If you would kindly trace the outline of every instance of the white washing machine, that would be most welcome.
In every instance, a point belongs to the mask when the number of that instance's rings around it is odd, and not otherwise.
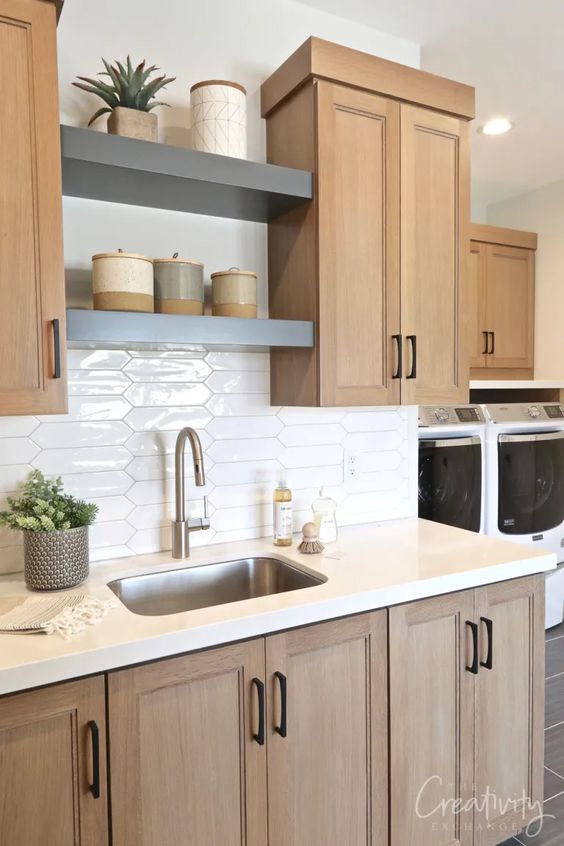
[[[419,411],[419,433],[418,504],[420,517],[471,531],[480,532],[485,531],[485,418],[481,406],[468,404],[455,406],[420,406]]]
[[[487,422],[486,435],[487,500],[486,519],[487,534],[546,549],[556,554],[558,562],[564,562],[564,404],[552,403],[520,403],[484,405]],[[546,628],[562,623],[564,615],[564,564],[557,571],[547,574],[546,595]]]

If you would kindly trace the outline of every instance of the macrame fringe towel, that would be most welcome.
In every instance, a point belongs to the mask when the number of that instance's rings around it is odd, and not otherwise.
[[[84,631],[87,626],[95,624],[105,617],[110,609],[117,606],[117,602],[113,600],[104,600],[82,594],[70,594],[57,597],[29,597],[21,604],[0,617],[0,633],[35,633],[58,634],[66,640],[74,634]]]

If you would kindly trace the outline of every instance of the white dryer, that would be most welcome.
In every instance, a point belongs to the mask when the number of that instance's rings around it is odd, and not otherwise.
[[[455,406],[420,406],[419,411],[419,432],[418,503],[419,516],[426,519],[477,532],[485,531],[485,472],[484,463],[485,419],[481,406],[468,404]]]
[[[564,405],[557,403],[506,403],[484,405],[487,420],[486,437],[487,492],[486,529],[488,534],[525,544],[537,546],[555,553],[559,563],[564,561]],[[546,596],[547,628],[562,622],[564,614],[564,566],[547,575]]]

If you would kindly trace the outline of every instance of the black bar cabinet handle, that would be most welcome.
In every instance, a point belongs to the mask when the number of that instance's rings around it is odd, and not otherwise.
[[[487,633],[488,643],[486,661],[480,662],[480,666],[490,670],[493,668],[493,622],[490,618],[480,617],[480,621],[485,624]]]
[[[392,376],[393,379],[401,379],[403,374],[403,340],[401,334],[393,334],[392,339],[396,341],[397,347],[397,368],[396,372]]]
[[[479,668],[478,638],[478,624],[471,621],[466,621],[466,626],[468,626],[472,632],[473,648],[473,657],[471,665],[466,665],[466,670],[476,675],[478,674]]]
[[[93,797],[96,799],[100,798],[100,753],[99,730],[97,724],[94,720],[90,720],[87,724],[91,734],[92,762],[92,782],[89,789]]]
[[[484,337],[484,348],[482,352],[483,355],[487,355],[489,350],[489,334],[487,331],[483,331],[482,333]]]
[[[252,679],[252,684],[256,687],[258,695],[259,725],[258,732],[253,734],[253,738],[259,746],[263,746],[265,742],[265,687],[263,682],[258,678],[256,677]]]
[[[52,321],[54,350],[54,368],[53,379],[61,379],[61,365],[60,342],[60,322],[57,318]]]
[[[417,376],[417,335],[407,335],[406,340],[410,342],[411,346],[412,357],[411,370],[409,374],[407,375],[406,379],[415,379]]]
[[[287,678],[281,671],[276,671],[273,675],[278,679],[280,688],[281,713],[280,720],[280,724],[275,726],[275,730],[281,737],[286,738],[287,736]]]
[[[495,354],[495,332],[493,331],[489,334],[491,334],[491,347],[490,354],[493,355]]]

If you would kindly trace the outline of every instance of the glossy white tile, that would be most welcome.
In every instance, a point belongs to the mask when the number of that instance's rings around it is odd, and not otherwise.
[[[30,435],[39,425],[39,421],[36,417],[26,416],[15,416],[13,417],[0,417],[0,437],[24,437]]]
[[[7,438],[0,438],[0,465],[13,464],[21,464],[31,462],[39,451],[39,447],[29,439],[24,437],[18,438]]]
[[[131,385],[124,395],[133,406],[140,407],[196,406],[204,405],[210,396],[210,392],[204,384],[196,383],[182,384],[167,382],[139,382]]]
[[[23,572],[24,564],[24,560],[23,545],[18,545],[0,548],[0,575]]]
[[[278,437],[285,446],[302,446],[328,444],[340,444],[346,433],[340,424],[329,424],[290,425],[283,428]]]
[[[89,530],[91,548],[110,547],[124,545],[132,538],[136,530],[132,525],[124,521],[112,521],[93,525]]]
[[[123,446],[113,447],[92,447],[57,449],[46,449],[41,451],[33,461],[33,465],[48,475],[58,475],[109,470],[120,470],[125,469],[132,459],[131,453]]]
[[[372,431],[349,434],[344,438],[342,444],[345,451],[355,453],[364,452],[387,451],[398,449],[402,442],[402,435],[399,431],[391,430],[379,432]]]
[[[33,469],[31,465],[27,464],[11,464],[0,467],[0,493],[10,493],[17,492],[18,488],[26,481]]]
[[[126,365],[130,358],[127,352],[120,350],[68,350],[67,355],[67,362],[68,370],[120,370]]]
[[[125,494],[134,482],[124,471],[103,471],[63,475],[62,477],[66,492],[80,498],[84,499]]]
[[[206,359],[207,363],[212,367],[214,371],[260,371],[269,372],[270,368],[269,353],[240,353],[220,351],[212,351],[207,354]]]
[[[205,452],[215,463],[270,459],[276,459],[285,449],[277,438],[257,438],[255,439],[231,440],[215,441]]]
[[[227,463],[217,464],[209,471],[208,476],[215,485],[254,484],[277,481],[281,471],[281,466],[277,461],[269,460],[262,461],[240,461],[233,463]]]
[[[185,382],[190,383],[204,381],[212,372],[210,367],[202,358],[164,358],[160,357],[144,358],[135,357],[125,366],[125,372],[133,382]]]
[[[216,371],[206,379],[206,384],[214,393],[245,394],[268,394],[270,389],[270,380],[268,372],[254,371]]]
[[[140,432],[133,434],[126,443],[126,447],[133,456],[143,456],[158,455],[170,453],[174,453],[178,433],[175,429],[168,431]],[[212,439],[205,430],[199,430],[198,435],[203,449],[205,450],[212,444]]]
[[[312,424],[317,425],[331,423],[339,423],[345,416],[345,409],[319,408],[283,407],[278,411],[278,415],[281,421],[286,425],[303,425]]]
[[[123,422],[118,421],[80,422],[42,423],[33,433],[32,440],[43,449],[73,447],[104,446],[112,446],[124,444],[132,434],[132,430]]]
[[[107,560],[112,560],[118,558],[128,557],[134,555],[135,553],[129,546],[121,545],[120,546],[110,547],[102,546],[104,547],[94,548],[90,548],[90,564]]]
[[[121,395],[131,385],[131,381],[122,371],[102,370],[91,370],[87,371],[77,370],[72,370],[68,372],[68,378],[69,396],[98,396]]]
[[[121,520],[128,519],[135,506],[125,495],[119,495],[117,496],[105,496],[97,498],[88,497],[89,501],[97,505],[99,509],[96,520],[97,524]]]
[[[360,411],[350,412],[345,415],[342,421],[343,427],[349,432],[369,432],[374,431],[381,432],[387,430],[396,430],[404,418],[400,412],[393,410],[387,410],[385,411]]]
[[[37,418],[43,423],[63,423],[71,421],[95,421],[120,420],[129,412],[130,406],[124,397],[96,397],[70,396],[68,402],[68,415],[41,415]]]
[[[197,407],[193,408],[185,407],[164,407],[162,408],[137,408],[130,411],[126,418],[126,423],[135,431],[160,431],[173,430],[177,432],[185,426],[189,426],[199,429],[204,428],[211,419],[211,414],[204,408]]]
[[[343,448],[339,445],[328,445],[314,446],[286,447],[279,458],[280,462],[287,468],[304,468],[335,465],[343,462]]]
[[[242,506],[251,506],[268,503],[271,506],[273,494],[273,486],[270,482],[262,484],[241,484],[216,486],[210,494],[210,501],[217,510]]]
[[[287,480],[288,484],[293,491],[302,488],[321,487],[322,485],[333,486],[340,486],[343,480],[343,469],[341,465],[338,466],[328,466],[301,468],[295,468],[287,470]]]
[[[206,430],[211,437],[217,440],[228,439],[243,439],[268,438],[277,436],[283,430],[283,425],[277,416],[267,415],[263,416],[225,417],[215,417],[208,423]]]
[[[208,410],[214,415],[219,417],[228,416],[238,416],[275,415],[279,409],[269,405],[269,394],[232,394],[228,395],[216,394],[207,403]]]

